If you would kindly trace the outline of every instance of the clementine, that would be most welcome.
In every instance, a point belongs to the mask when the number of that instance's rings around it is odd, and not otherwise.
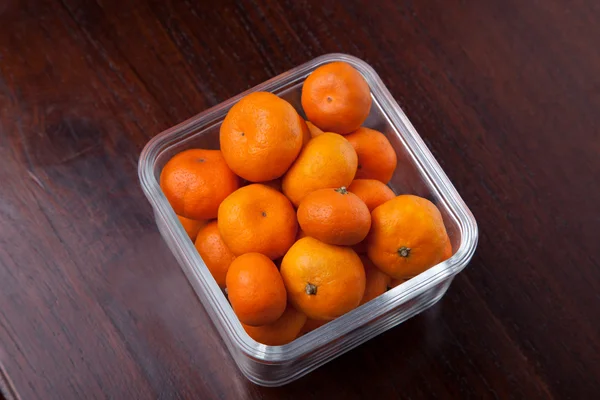
[[[297,211],[298,221],[302,230],[308,235],[328,244],[343,245],[353,245],[363,240],[368,234],[371,223],[371,218],[368,208],[361,199],[346,190],[345,186],[337,189],[320,189],[306,195],[300,204]]]
[[[195,246],[206,265],[217,283],[221,288],[225,288],[227,272],[231,263],[235,258],[235,256],[224,243],[218,229],[218,221],[212,221],[200,230],[195,241]]]
[[[241,323],[243,327],[250,337],[258,342],[266,345],[275,346],[283,345],[293,341],[299,334],[307,319],[305,315],[288,305],[281,317],[271,324],[259,326],[252,326]]]
[[[367,206],[371,213],[375,208],[389,200],[393,199],[396,196],[391,189],[380,181],[372,179],[355,179],[347,189],[352,193],[359,197]]]
[[[358,306],[364,294],[365,288],[365,272],[359,257],[351,248],[326,244],[311,237],[306,237],[297,241],[284,256],[280,270],[288,294],[288,298],[295,308],[307,315],[310,319],[325,320],[331,320],[342,315]]]
[[[371,214],[372,218],[372,226],[367,239],[367,246],[368,256],[378,268],[391,277],[397,279],[407,279],[417,275],[440,262],[446,244],[447,236],[441,215],[436,206],[428,200],[414,195],[401,195],[375,208]]]
[[[325,132],[323,132],[323,131],[311,122],[307,120],[306,123],[307,126],[309,130],[311,137],[312,138],[313,138]]]
[[[440,261],[444,261],[452,257],[453,253],[452,245],[450,239],[448,235],[446,235],[446,240],[443,252],[442,257]]]
[[[302,120],[292,105],[272,93],[262,92],[254,92],[244,97],[230,109],[220,128],[220,146],[227,164],[235,173],[243,178],[252,182],[260,182],[276,179],[285,173],[300,152],[305,135],[303,131]]]
[[[357,162],[356,152],[350,144],[343,136],[331,133],[324,133],[309,141],[300,154],[298,158],[283,177],[282,184],[283,193],[290,199],[295,206],[299,205],[301,200],[309,193],[318,189],[348,186],[352,181],[356,172]]]
[[[311,131],[306,121],[299,115],[298,116],[302,130],[302,147],[304,147],[310,140],[312,136]]]
[[[357,152],[358,160],[356,179],[375,179],[380,181],[385,184],[389,182],[396,168],[397,162],[397,156],[392,146],[387,138],[381,132],[368,128],[362,127],[346,136],[346,137]]]
[[[194,220],[177,215],[177,217],[186,232],[191,240],[195,241],[197,235],[200,229],[207,224],[207,220]]]
[[[261,253],[273,260],[283,256],[290,247],[294,243],[297,231],[297,223],[294,209],[291,203],[283,194],[272,188],[261,184],[252,184],[239,189],[226,198],[221,205],[218,213],[219,229],[224,241],[235,255],[253,252]]]
[[[348,188],[348,191],[359,197],[366,205],[370,213],[378,206],[395,197],[394,193],[388,186],[377,180],[367,179],[355,179]],[[358,254],[363,254],[367,252],[366,242],[363,240],[352,247]]]
[[[347,134],[359,128],[369,115],[372,101],[369,87],[363,76],[354,68],[345,62],[334,62],[319,67],[308,76],[303,85],[301,99],[302,106],[309,120],[324,131]]]
[[[366,256],[360,256],[361,260],[365,269],[366,279],[366,287],[365,292],[360,304],[364,304],[377,297],[387,291],[391,281],[391,278],[376,267],[373,264]]]
[[[191,219],[199,220],[216,218],[218,208],[222,200],[238,188],[240,184],[239,178],[230,170],[219,150],[190,149],[174,155],[164,166],[160,176],[160,186],[176,214]]]
[[[247,253],[236,258],[230,265],[226,278],[226,283],[229,300],[235,313],[243,324],[254,326],[259,326],[274,323],[282,316],[286,308],[286,290],[281,276],[274,263],[264,255],[257,253]]]

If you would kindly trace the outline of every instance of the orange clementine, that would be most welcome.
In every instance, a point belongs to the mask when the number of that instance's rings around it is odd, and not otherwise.
[[[368,128],[362,127],[346,136],[356,151],[358,156],[358,166],[356,175],[356,179],[375,179],[380,181],[385,184],[389,182],[396,168],[397,162],[397,156],[392,146],[387,138],[381,132]]]
[[[293,341],[299,334],[307,319],[305,315],[288,305],[282,316],[274,322],[268,325],[256,326],[241,324],[250,337],[258,342],[266,345],[275,346],[283,345]]]
[[[312,139],[303,149],[299,156],[284,176],[282,182],[283,193],[290,199],[295,206],[299,205],[301,200],[309,193],[318,189],[348,186],[352,181],[356,172],[357,162],[356,153],[351,145],[343,136],[331,133],[324,133]]]
[[[443,252],[442,257],[440,261],[444,261],[452,257],[453,253],[452,245],[450,240],[449,236],[446,235],[446,240]]]
[[[307,319],[299,334],[299,336],[303,335],[316,329],[324,325],[330,321],[317,320],[311,319]]]
[[[217,283],[221,288],[225,288],[227,272],[231,263],[235,258],[235,256],[223,241],[218,229],[218,225],[217,221],[212,221],[199,231],[195,241],[195,246],[206,265]]]
[[[160,185],[166,197],[176,214],[191,219],[199,220],[216,218],[218,208],[222,200],[238,188],[240,184],[239,178],[230,170],[219,150],[190,149],[174,155],[165,165],[160,176]]]
[[[342,315],[358,306],[364,294],[365,288],[365,272],[361,260],[351,248],[326,244],[308,236],[297,241],[284,256],[280,269],[288,295],[289,300],[295,308],[307,315],[310,319],[325,320],[331,320]]]
[[[353,193],[361,199],[366,205],[370,213],[378,206],[395,197],[394,193],[388,186],[377,180],[367,179],[355,179],[348,188],[348,191]],[[362,254],[367,252],[366,242],[364,240],[353,246],[353,248],[357,253]]]
[[[428,200],[414,195],[400,195],[376,208],[371,214],[372,218],[372,226],[367,239],[367,246],[368,256],[378,268],[391,277],[397,279],[406,279],[415,276],[440,262],[446,244],[447,236],[441,215],[436,206]]]
[[[311,122],[307,120],[306,123],[307,127],[308,127],[311,138],[313,138],[325,132],[323,132],[323,131]]]
[[[312,136],[311,135],[311,131],[307,123],[302,117],[298,115],[298,116],[302,130],[302,147],[304,147],[310,140]]]
[[[397,197],[391,189],[380,181],[371,179],[355,179],[347,189],[352,193],[359,197],[366,205],[371,213],[376,207],[395,197]]]
[[[218,213],[219,229],[224,241],[234,254],[239,255],[251,252],[261,253],[273,260],[283,256],[290,247],[294,243],[297,231],[297,224],[295,211],[289,200],[281,193],[270,187],[260,184],[253,184],[239,189],[226,198],[221,205]]]
[[[302,106],[309,120],[324,131],[346,134],[358,129],[366,119],[369,114],[372,101],[369,87],[363,76],[354,68],[345,62],[334,62],[319,67],[308,76],[303,85],[301,99]]]
[[[200,229],[207,224],[207,220],[195,220],[187,218],[177,215],[177,217],[186,232],[191,240],[195,241],[197,235]]]
[[[226,278],[226,285],[229,300],[236,315],[242,323],[253,326],[267,325],[275,322],[282,316],[286,308],[286,290],[281,276],[276,266],[269,258],[259,253],[247,253],[236,258],[230,265]]]
[[[227,164],[235,173],[243,178],[252,182],[259,182],[273,180],[284,174],[298,155],[302,147],[304,133],[301,119],[295,109],[286,101],[271,93],[263,92],[255,92],[244,97],[230,109],[220,128],[220,146]]]
[[[360,304],[364,304],[377,297],[387,291],[391,281],[391,278],[376,267],[373,264],[367,257],[361,256],[361,260],[365,269],[366,279],[366,287],[365,292]]]
[[[348,192],[345,186],[337,189],[320,189],[306,195],[300,204],[297,211],[298,221],[303,231],[308,235],[328,244],[343,245],[353,245],[363,240],[368,234],[371,223],[371,218],[368,208],[362,200],[352,193]]]

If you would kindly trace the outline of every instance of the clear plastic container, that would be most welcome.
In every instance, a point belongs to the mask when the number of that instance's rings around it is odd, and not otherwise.
[[[262,386],[280,386],[295,380],[366,341],[416,315],[436,303],[445,293],[455,275],[465,267],[472,257],[477,244],[478,233],[475,219],[441,168],[376,73],[368,64],[354,57],[342,54],[330,54],[317,58],[272,79],[195,116],[188,120],[154,137],[146,146],[141,154],[138,170],[142,188],[153,208],[157,225],[164,239],[179,263],[241,371],[251,381]],[[159,186],[159,175],[164,165],[174,154],[193,147],[217,149],[219,141],[219,127],[229,109],[244,95],[257,91],[270,91],[287,100],[301,113],[300,98],[302,84],[307,75],[319,66],[334,61],[344,61],[355,67],[364,76],[370,87],[373,100],[371,112],[364,125],[381,131],[388,137],[398,156],[398,165],[389,186],[398,194],[411,193],[430,199],[438,206],[443,216],[454,250],[452,257],[341,317],[283,346],[266,346],[255,341],[246,334],[225,297],[182,227]]]

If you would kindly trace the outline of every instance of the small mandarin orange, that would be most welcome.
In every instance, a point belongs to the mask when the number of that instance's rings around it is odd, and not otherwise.
[[[243,324],[257,326],[272,324],[282,316],[286,308],[286,290],[281,276],[275,264],[267,257],[259,253],[247,253],[236,258],[229,267],[226,278],[226,285],[229,300],[236,315]]]
[[[312,319],[323,320],[332,320],[350,311],[359,305],[365,290],[365,271],[361,261],[357,254],[349,247],[329,245],[311,237],[306,237],[297,241],[284,256],[280,269],[287,292],[289,300],[294,307]]]
[[[301,99],[302,106],[309,120],[323,131],[347,134],[359,128],[369,115],[372,101],[369,87],[363,76],[354,68],[346,62],[334,62],[319,67],[308,76],[303,85]]]
[[[189,219],[199,220],[216,218],[219,205],[225,198],[239,187],[240,183],[239,179],[229,168],[219,150],[190,149],[177,154],[166,163],[160,175],[160,186],[176,214]]]
[[[428,200],[414,195],[401,195],[379,206],[371,213],[372,219],[372,225],[367,240],[367,251],[369,259],[383,272],[395,279],[407,279],[415,276],[440,262],[447,240],[447,236],[441,215],[436,206]]]
[[[251,182],[261,182],[268,181],[278,178],[284,174],[299,154],[304,140],[308,134],[306,125],[291,104],[270,92],[254,92],[244,97],[230,109],[223,122],[220,129],[220,146],[227,164],[236,174]]]
[[[356,172],[357,162],[356,152],[350,144],[343,136],[331,133],[323,133],[309,141],[293,164],[284,176],[282,182],[283,192],[297,208],[302,199],[309,193],[322,188],[333,188],[350,185]]]
[[[352,193],[348,192],[345,187],[334,189],[320,189],[306,195],[300,204],[297,211],[298,221],[303,231],[308,235],[328,244],[341,245],[353,245],[358,243],[366,237],[369,231],[371,223],[371,218],[368,208],[362,200]]]
[[[273,260],[283,256],[294,242],[297,234],[297,224],[295,211],[291,203],[283,194],[272,188],[261,184],[253,184],[239,189],[226,198],[222,203],[218,212],[219,230],[224,241],[234,254],[239,255],[251,252],[261,253]]]
[[[346,136],[345,136],[357,152],[358,160],[356,179],[375,179],[380,181],[385,184],[389,182],[396,168],[397,162],[397,157],[395,151],[387,138],[381,132],[368,128],[362,127],[357,130]]]
[[[227,272],[231,263],[236,258],[223,241],[218,229],[218,225],[217,221],[212,221],[199,231],[195,241],[195,246],[206,265],[217,283],[221,288],[225,288]]]
[[[266,345],[275,346],[283,345],[291,342],[298,337],[301,330],[305,324],[307,317],[296,309],[288,305],[282,316],[271,324],[258,326],[253,326],[241,324],[250,337],[258,342]]]

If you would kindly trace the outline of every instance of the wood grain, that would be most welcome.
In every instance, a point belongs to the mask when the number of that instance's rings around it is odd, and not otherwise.
[[[385,398],[594,398],[600,395],[600,256],[599,252],[600,100],[600,4],[594,0],[372,1],[258,1],[232,2],[77,0],[5,1],[0,4],[0,355],[0,360],[22,399],[180,399],[372,398],[373,393]],[[362,58],[376,69],[478,219],[481,241],[471,265],[456,279],[442,302],[420,316],[380,336],[286,387],[267,389],[252,385],[240,374],[156,228],[150,208],[139,187],[136,171],[138,155],[148,139],[170,126],[294,66],[328,52],[345,52]]]

